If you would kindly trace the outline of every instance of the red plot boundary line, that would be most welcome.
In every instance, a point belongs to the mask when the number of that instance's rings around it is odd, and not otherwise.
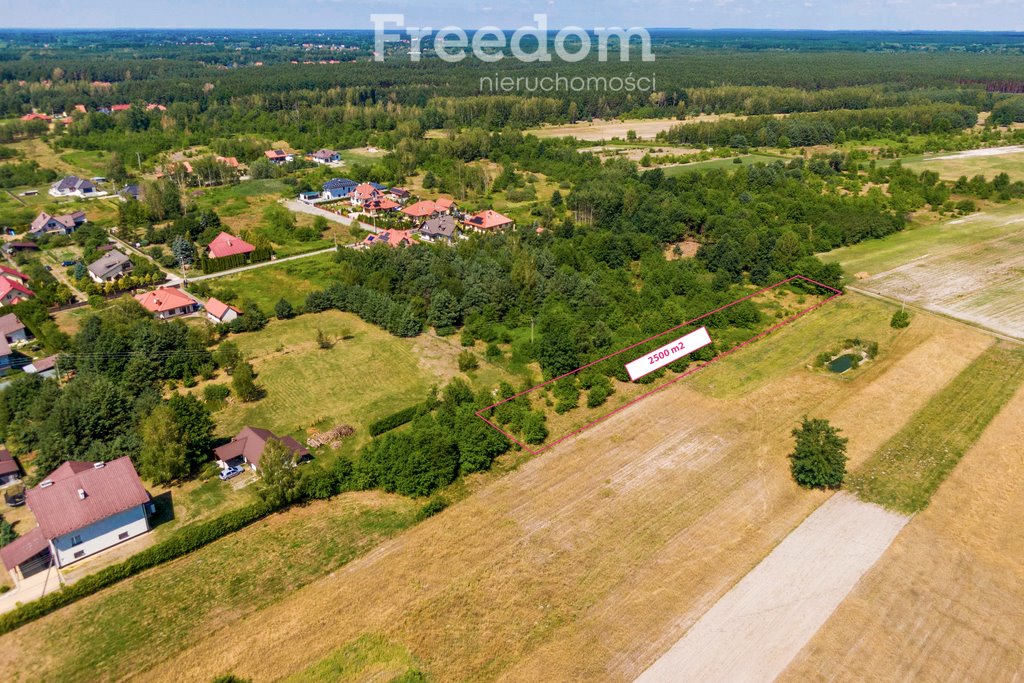
[[[652,336],[591,362],[576,369],[541,383],[476,412],[477,416],[495,430],[533,455],[537,455],[563,441],[588,429],[680,380],[697,372],[717,361],[736,352],[786,325],[819,308],[836,298],[843,295],[842,291],[802,275],[797,274],[779,282],[761,289],[691,320],[684,322],[661,333]],[[705,363],[678,375],[658,387],[636,397],[627,403],[558,438],[535,449],[531,448],[526,444],[487,418],[483,414],[519,397],[529,393],[649,342],[697,322],[765,292],[787,284],[795,280],[802,280],[832,292],[831,296],[814,305],[802,310],[745,341],[718,355]]]

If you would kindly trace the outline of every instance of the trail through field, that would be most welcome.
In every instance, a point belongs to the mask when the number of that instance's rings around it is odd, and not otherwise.
[[[680,641],[637,679],[637,683],[672,683],[676,681],[739,681],[749,683],[773,681],[811,638],[861,578],[882,555],[909,518],[861,501],[846,493],[839,493],[816,510],[757,566],[708,611]]]
[[[955,159],[972,158],[1004,155],[1024,152],[1024,146],[1009,146],[969,150],[948,155],[926,158],[927,161],[954,160]]]

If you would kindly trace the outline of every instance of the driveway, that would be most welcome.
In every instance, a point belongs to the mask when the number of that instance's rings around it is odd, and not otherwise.
[[[41,572],[21,581],[18,587],[0,595],[0,614],[8,612],[14,609],[20,604],[28,603],[60,588],[61,584],[57,575],[59,571],[52,567],[46,571]]]
[[[379,229],[370,224],[347,217],[307,203],[296,200],[284,200],[284,206],[294,212],[298,212],[316,216],[321,216],[330,221],[344,225],[349,226],[357,224],[359,228],[374,233],[379,232]]]

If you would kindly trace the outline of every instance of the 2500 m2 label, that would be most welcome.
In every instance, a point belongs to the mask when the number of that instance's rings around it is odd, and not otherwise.
[[[667,344],[625,365],[631,380],[634,381],[691,353],[710,344],[711,339],[705,327],[701,328]]]

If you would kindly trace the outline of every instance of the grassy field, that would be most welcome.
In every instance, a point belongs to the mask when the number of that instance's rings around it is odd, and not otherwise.
[[[909,523],[877,565],[862,580],[780,678],[785,683],[819,680],[1013,681],[1020,679],[1022,643],[1021,616],[1024,612],[1024,535],[1021,531],[1024,501],[1020,443],[1024,443],[1024,389],[1020,389],[988,427],[934,496],[929,506]]]
[[[266,313],[271,313],[278,299],[285,298],[295,305],[303,304],[309,292],[326,287],[340,272],[340,266],[334,263],[333,254],[329,253],[251,270],[210,280],[215,295],[235,303],[240,303],[248,299],[256,302]]]
[[[936,490],[1024,381],[1024,350],[1017,346],[998,344],[979,357],[937,395],[898,433],[878,452],[848,478],[847,487],[861,498],[901,512],[912,513],[924,509]]]
[[[351,494],[277,514],[189,556],[136,577],[59,612],[61,623],[76,623],[75,628],[49,628],[39,621],[7,636],[0,663],[8,682],[37,680],[92,681],[122,677],[126,672],[144,670],[185,643],[200,639],[212,628],[238,623],[245,616],[270,605],[315,578],[338,569],[413,523],[418,506],[410,501],[374,493]],[[25,668],[14,667],[8,659],[8,644],[33,641],[41,644],[34,663]],[[237,631],[228,640],[245,650],[245,635]],[[61,651],[75,656],[54,656]]]
[[[383,660],[404,662],[406,653],[436,680],[632,680],[829,495],[800,491],[790,479],[785,457],[792,444],[789,432],[804,413],[831,419],[850,436],[853,467],[876,451],[992,342],[980,333],[936,317],[923,316],[882,351],[874,365],[850,381],[839,381],[768,353],[789,334],[801,336],[810,349],[820,343],[821,327],[799,327],[770,337],[749,353],[786,367],[762,372],[775,378],[739,397],[719,398],[696,391],[684,381],[548,452],[392,541],[335,576],[318,580],[270,607],[208,633],[153,667],[144,676],[203,681],[228,670],[257,680],[353,666],[344,652],[362,639],[378,638],[401,654]],[[881,338],[892,308],[851,294],[873,313],[863,332]],[[724,361],[705,371],[721,386],[737,386],[750,371]],[[9,659],[12,670],[23,670],[38,650],[31,640],[17,643]],[[811,314],[839,330],[856,311],[831,307]],[[230,634],[245,632],[247,648],[238,648]],[[275,653],[267,658],[251,657],[253,651]]]
[[[324,313],[304,315],[287,321],[274,321],[261,333],[237,335],[234,340],[254,365],[258,383],[266,388],[268,396],[254,403],[231,402],[215,415],[220,433],[230,436],[246,425],[260,426],[282,434],[305,435],[305,430],[313,425],[328,426],[344,423],[355,426],[362,435],[371,421],[425,399],[429,388],[457,372],[456,349],[452,343],[425,335],[414,339],[398,338],[364,322],[352,314],[329,311]],[[319,328],[337,341],[330,350],[317,349],[316,332]]]
[[[824,260],[838,261],[847,272],[858,275],[857,287],[988,328],[1024,340],[1024,298],[1020,294],[1020,274],[1024,264],[1024,209],[1019,202],[962,218],[914,228],[888,237],[837,250],[823,255]]]
[[[995,176],[1005,171],[1013,181],[1024,179],[1024,147],[1000,149],[999,154],[980,154],[976,151],[921,155],[901,158],[901,163],[906,167],[917,172],[928,170],[937,172],[942,179],[955,181],[962,176],[972,177],[976,175],[982,175],[991,180]]]
[[[666,176],[676,176],[691,172],[718,169],[729,171],[744,165],[751,165],[755,163],[770,163],[781,160],[785,161],[790,158],[761,153],[752,153],[735,157],[661,167]]]
[[[388,681],[392,683],[417,683],[420,679],[414,676],[422,675],[418,668],[418,662],[403,646],[390,642],[381,636],[365,635],[337,650],[329,656],[300,672],[285,679],[286,683],[334,683],[372,681]]]

